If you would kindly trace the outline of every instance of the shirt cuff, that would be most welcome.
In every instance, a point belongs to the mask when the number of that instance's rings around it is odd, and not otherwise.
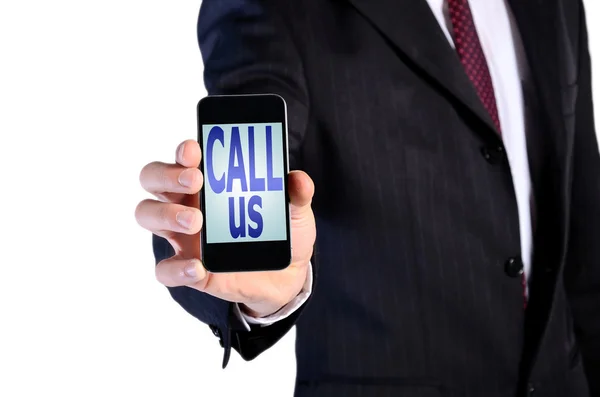
[[[265,327],[271,325],[288,317],[301,307],[308,299],[312,291],[313,280],[312,267],[311,263],[309,263],[305,282],[301,291],[293,300],[276,312],[268,316],[257,318],[242,312],[237,302],[233,307],[234,313],[247,330],[250,331],[250,324],[260,325],[260,326]]]

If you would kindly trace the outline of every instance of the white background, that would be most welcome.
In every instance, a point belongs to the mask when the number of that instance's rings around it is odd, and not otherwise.
[[[222,396],[259,395],[280,397],[292,395],[295,366],[293,351],[294,332],[250,364],[233,355],[228,369],[220,370],[222,350],[208,328],[186,314],[154,279],[150,234],[138,227],[132,214],[137,203],[146,196],[137,183],[140,167],[152,160],[172,161],[178,142],[196,135],[195,104],[203,95],[202,66],[195,33],[199,1],[115,0],[96,1],[66,0],[1,0],[0,11],[0,266],[0,396]],[[590,22],[592,53],[600,60],[600,25]],[[600,2],[587,0],[588,20],[600,19]],[[597,94],[600,90],[600,61],[595,66]]]

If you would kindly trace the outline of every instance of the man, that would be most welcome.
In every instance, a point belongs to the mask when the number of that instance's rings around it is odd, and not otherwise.
[[[158,277],[184,309],[211,327],[225,349],[225,366],[232,346],[247,361],[268,349],[296,323],[298,371],[295,396],[462,396],[512,396],[577,397],[600,396],[600,243],[600,160],[593,119],[590,62],[584,10],[581,0],[285,0],[203,0],[199,23],[199,39],[205,65],[205,81],[209,94],[278,93],[288,101],[291,168],[304,170],[290,173],[294,257],[292,266],[283,272],[219,275],[207,274],[199,262],[198,232],[203,222],[196,195],[202,184],[199,147],[192,140],[179,146],[176,164],[151,163],[141,172],[142,185],[163,201],[143,201],[137,209],[138,222],[153,232]]]

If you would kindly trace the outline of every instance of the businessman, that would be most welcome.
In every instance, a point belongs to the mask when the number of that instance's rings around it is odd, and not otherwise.
[[[157,277],[186,311],[211,327],[224,349],[224,366],[232,348],[249,361],[278,341],[293,325],[297,325],[297,396],[334,397],[384,396],[413,397],[600,397],[600,159],[593,118],[590,60],[584,8],[579,0],[203,0],[197,27],[209,94],[278,93],[288,103],[290,164],[294,172],[289,174],[292,215],[293,264],[285,271],[242,274],[208,274],[201,264],[198,232],[203,227],[197,192],[202,188],[199,146],[191,140],[179,145],[175,164],[152,163],[142,169],[141,184],[158,199],[142,201],[135,212],[139,223],[153,233]]]

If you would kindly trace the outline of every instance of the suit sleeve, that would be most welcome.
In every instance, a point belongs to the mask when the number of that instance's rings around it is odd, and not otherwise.
[[[295,47],[285,15],[290,15],[288,8],[294,2],[279,0],[203,0],[198,25],[198,38],[204,65],[204,80],[209,95],[272,93],[281,95],[286,101],[288,109],[288,122],[289,158],[291,170],[301,168],[301,147],[308,123],[309,111],[308,98],[301,59]],[[233,311],[233,304],[187,287],[169,288],[172,296],[186,311],[210,327],[224,349],[223,369],[227,364],[232,346],[246,360],[251,360],[273,345],[291,329],[308,302],[286,318],[267,327],[253,324],[248,332]],[[154,236],[154,249],[157,262],[174,254],[166,240]],[[312,256],[313,279],[316,286],[316,258]]]
[[[593,396],[600,396],[600,158],[594,122],[594,114],[592,94],[591,62],[590,58],[585,13],[581,4],[579,52],[580,54],[577,103],[575,113],[575,131],[573,152],[571,214],[569,247],[565,280],[574,318],[576,335],[582,354],[587,376]]]

